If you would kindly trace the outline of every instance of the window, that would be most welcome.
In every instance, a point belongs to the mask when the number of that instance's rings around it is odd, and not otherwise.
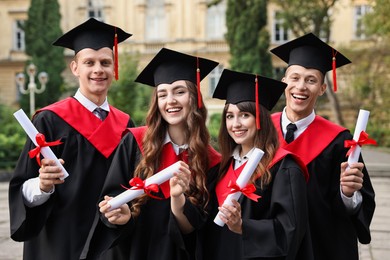
[[[223,1],[218,4],[212,6],[207,9],[206,20],[206,35],[207,39],[224,39],[224,36],[226,32],[227,31],[225,22],[226,6],[225,1]]]
[[[214,91],[219,80],[223,70],[223,66],[220,64],[210,72],[209,77],[209,89],[208,93],[210,97],[213,95]]]
[[[164,1],[162,0],[147,0],[146,23],[145,31],[146,40],[161,40],[165,39],[166,35],[166,21],[165,14]]]
[[[279,17],[279,13],[278,12],[274,12],[273,24],[272,40],[273,43],[283,43],[287,41],[288,41],[288,31],[283,25],[283,19]]]
[[[87,10],[89,19],[90,18],[94,18],[101,21],[104,21],[103,14],[103,6],[101,2],[101,0],[88,0],[88,8]]]
[[[354,33],[355,39],[364,39],[366,38],[364,24],[362,19],[366,13],[370,12],[371,11],[371,7],[368,5],[357,5],[356,7],[355,5],[354,22]]]
[[[25,33],[23,28],[24,22],[23,20],[17,20],[14,22],[13,29],[13,50],[20,51],[24,51],[25,49]]]

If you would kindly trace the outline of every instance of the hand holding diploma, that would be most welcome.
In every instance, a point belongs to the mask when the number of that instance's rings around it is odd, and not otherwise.
[[[130,201],[140,196],[146,192],[149,192],[150,189],[153,188],[153,185],[160,185],[174,176],[174,173],[178,171],[180,166],[180,162],[177,162],[148,178],[144,182],[141,186],[134,186],[113,198],[106,203],[110,205],[110,210],[113,210]]]
[[[236,183],[230,183],[228,187],[232,188],[233,193],[230,193],[224,201],[223,205],[233,205],[232,200],[236,200],[237,201],[240,196],[243,192],[248,192],[248,195],[254,193],[253,186],[246,187],[247,184],[261,159],[264,154],[264,152],[258,148],[254,148],[254,150],[251,156],[244,167],[240,175],[237,179]],[[222,227],[225,223],[220,219],[219,215],[224,213],[219,212],[215,218],[214,221],[216,224]]]
[[[22,127],[31,140],[37,147],[29,152],[30,157],[35,157],[40,166],[40,159],[39,157],[41,153],[44,158],[51,159],[55,161],[55,165],[61,168],[62,172],[63,172],[64,176],[62,180],[69,176],[68,172],[66,170],[50,148],[49,146],[61,144],[59,141],[50,142],[46,142],[43,134],[39,133],[35,127],[27,116],[22,109],[21,109],[14,113],[14,116]]]
[[[364,167],[364,164],[358,161],[361,151],[361,146],[367,144],[377,144],[374,140],[368,138],[368,135],[365,131],[367,124],[369,115],[369,111],[364,110],[360,110],[359,113],[354,133],[353,140],[346,140],[344,146],[351,149],[347,152],[348,162],[341,163],[341,168],[340,183],[342,192],[345,196],[349,197],[353,196],[354,192],[360,190],[363,185],[363,179],[364,175],[362,171]]]

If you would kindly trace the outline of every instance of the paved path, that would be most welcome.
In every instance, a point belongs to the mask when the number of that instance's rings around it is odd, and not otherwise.
[[[369,245],[359,245],[360,256],[360,260],[379,260],[390,259],[390,153],[384,153],[373,150],[365,150],[364,148],[363,153],[367,167],[369,171],[376,195],[376,209],[371,226],[372,240]],[[22,243],[15,242],[9,238],[9,220],[8,197],[8,182],[0,182],[0,260],[22,260]]]

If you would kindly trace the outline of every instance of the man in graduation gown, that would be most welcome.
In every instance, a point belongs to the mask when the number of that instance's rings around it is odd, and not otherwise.
[[[79,88],[74,97],[70,97],[41,109],[34,114],[33,123],[48,143],[59,140],[56,145],[50,147],[57,157],[64,160],[64,167],[70,175],[64,179],[60,168],[55,165],[53,160],[41,159],[39,152],[35,154],[29,152],[36,149],[31,140],[27,140],[10,182],[9,191],[9,199],[11,230],[11,238],[17,241],[24,241],[24,259],[41,260],[62,260],[79,259],[97,210],[96,204],[115,150],[125,129],[134,125],[129,115],[108,104],[107,93],[113,78],[118,73],[116,59],[113,54],[113,46],[117,49],[117,44],[132,36],[119,28],[106,24],[92,18],[71,30],[56,40],[53,44],[75,50],[75,58],[70,65],[73,74],[79,78]]]
[[[369,228],[375,208],[374,191],[368,173],[361,156],[358,163],[350,164],[348,170],[346,161],[348,148],[345,147],[345,140],[351,140],[352,136],[348,130],[329,121],[315,114],[314,109],[317,98],[325,93],[326,87],[324,80],[326,72],[333,69],[334,77],[336,68],[351,62],[339,52],[328,45],[314,35],[310,33],[271,50],[276,55],[286,62],[288,66],[283,81],[288,84],[285,91],[286,105],[282,113],[273,114],[273,121],[279,133],[279,137],[282,147],[299,155],[307,167],[310,175],[308,185],[309,218],[313,248],[315,259],[333,260],[350,259],[358,259],[358,242],[365,244],[370,243],[371,237]],[[335,76],[332,81],[336,89],[337,84]]]

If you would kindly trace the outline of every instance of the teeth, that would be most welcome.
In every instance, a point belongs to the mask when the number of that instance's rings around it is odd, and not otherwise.
[[[298,99],[302,99],[303,100],[307,98],[307,96],[301,95],[299,95],[293,94],[293,97]]]
[[[180,108],[170,108],[172,109],[169,109],[166,111],[170,113],[171,112],[177,112],[181,110]]]

